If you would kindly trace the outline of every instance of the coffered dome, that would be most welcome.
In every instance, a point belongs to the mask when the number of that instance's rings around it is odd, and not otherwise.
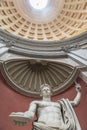
[[[87,1],[83,0],[49,0],[47,1],[47,5],[42,9],[36,9],[31,5],[30,0],[1,0],[0,3],[0,28],[8,32],[24,38],[32,40],[47,41],[63,40],[80,34],[86,31],[87,29]],[[37,6],[40,6],[38,2],[37,1]]]

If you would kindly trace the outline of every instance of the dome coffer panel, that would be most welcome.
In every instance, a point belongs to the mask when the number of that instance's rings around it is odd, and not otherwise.
[[[87,2],[85,1],[79,0],[81,1],[76,0],[72,1],[72,0],[49,0],[47,7],[42,11],[37,11],[31,8],[30,4],[29,4],[28,0],[5,0],[0,2],[0,28],[8,32],[18,36],[22,37],[26,39],[40,41],[48,41],[63,40],[80,34],[86,31],[87,29]]]

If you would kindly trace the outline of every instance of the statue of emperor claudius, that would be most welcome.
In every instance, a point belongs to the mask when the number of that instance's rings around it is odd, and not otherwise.
[[[75,113],[73,109],[73,107],[78,105],[80,101],[81,97],[81,87],[78,83],[74,86],[76,87],[77,94],[74,100],[72,101],[67,100],[69,99],[62,99],[52,103],[51,98],[52,93],[51,88],[48,84],[44,84],[40,86],[42,99],[41,101],[31,101],[29,109],[25,112],[13,112],[9,115],[13,120],[14,124],[19,126],[24,125],[26,125],[27,122],[32,120],[36,113],[37,119],[37,120],[33,122],[33,130],[81,130],[81,128]]]

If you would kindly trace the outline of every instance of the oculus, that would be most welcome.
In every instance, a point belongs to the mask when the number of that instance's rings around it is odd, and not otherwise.
[[[31,6],[35,9],[42,10],[43,9],[47,6],[48,2],[48,0],[29,0]]]

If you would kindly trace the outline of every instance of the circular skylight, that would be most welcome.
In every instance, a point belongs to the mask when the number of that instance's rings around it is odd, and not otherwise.
[[[48,0],[29,0],[31,5],[34,9],[38,9],[42,10],[43,9],[47,6]]]

